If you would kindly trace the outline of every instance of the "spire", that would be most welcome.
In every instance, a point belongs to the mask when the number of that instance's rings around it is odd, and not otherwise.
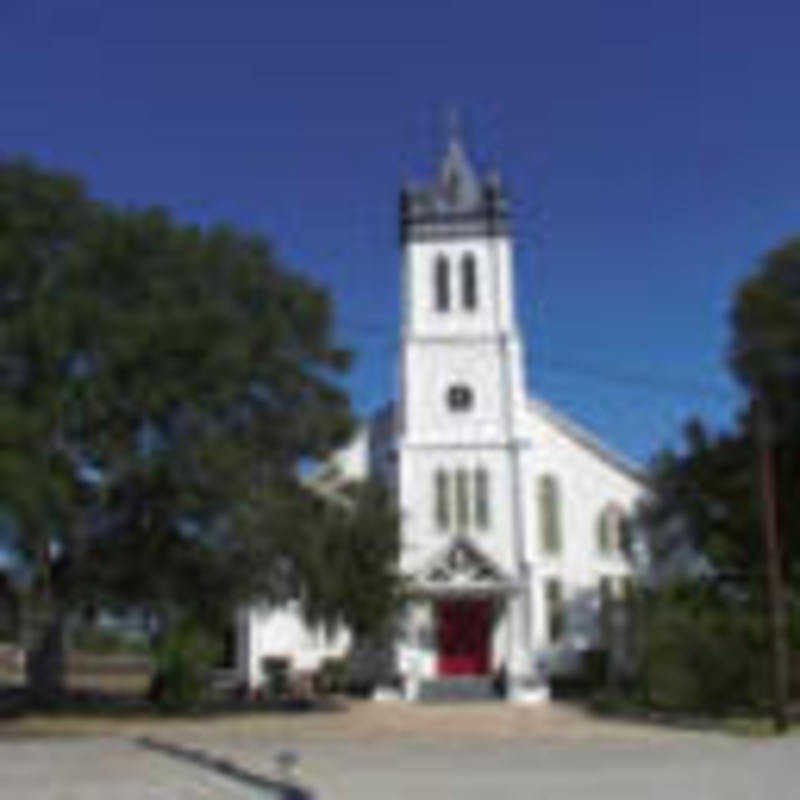
[[[448,142],[435,179],[430,182],[404,183],[400,193],[401,241],[438,239],[442,237],[507,235],[509,231],[509,213],[505,196],[497,176],[488,176],[485,181],[479,178],[466,153],[458,113],[451,111],[448,117]]]
[[[440,167],[439,182],[439,192],[452,207],[473,207],[480,202],[480,185],[476,174],[465,152],[462,142],[461,129],[458,113],[454,108],[450,115],[450,133],[448,149]]]

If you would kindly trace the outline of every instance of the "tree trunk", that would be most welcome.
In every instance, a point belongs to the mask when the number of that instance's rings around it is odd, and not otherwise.
[[[36,706],[49,706],[63,696],[66,661],[65,652],[65,616],[62,611],[46,604],[34,609],[27,622],[25,663],[26,687],[31,703]]]

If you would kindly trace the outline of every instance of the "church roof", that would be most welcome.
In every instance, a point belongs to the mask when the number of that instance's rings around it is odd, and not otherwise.
[[[637,482],[645,486],[649,483],[646,471],[638,464],[605,445],[594,435],[581,426],[569,419],[539,397],[529,396],[528,401],[529,408],[540,415],[573,441],[587,449],[611,466],[624,473]]]

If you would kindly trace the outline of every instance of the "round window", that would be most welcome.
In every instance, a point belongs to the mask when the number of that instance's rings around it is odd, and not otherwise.
[[[447,392],[447,403],[450,409],[456,411],[465,411],[470,409],[473,404],[473,394],[471,388],[465,385],[459,385],[450,386]]]

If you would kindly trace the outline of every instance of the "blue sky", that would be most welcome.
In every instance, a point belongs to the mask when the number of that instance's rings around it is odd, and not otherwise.
[[[86,175],[92,194],[124,204],[168,206],[180,219],[206,222],[227,219],[272,237],[286,263],[330,287],[337,302],[340,336],[359,356],[348,382],[357,410],[371,410],[396,390],[398,296],[397,191],[403,174],[424,178],[444,148],[449,108],[460,108],[469,149],[480,168],[499,167],[516,201],[518,306],[528,348],[531,388],[628,455],[644,462],[657,448],[674,442],[690,413],[724,426],[740,399],[723,366],[730,293],[763,251],[800,229],[800,183],[797,34],[800,12],[794,3],[681,2],[417,3],[202,2],[5,0],[0,7],[0,148]]]

